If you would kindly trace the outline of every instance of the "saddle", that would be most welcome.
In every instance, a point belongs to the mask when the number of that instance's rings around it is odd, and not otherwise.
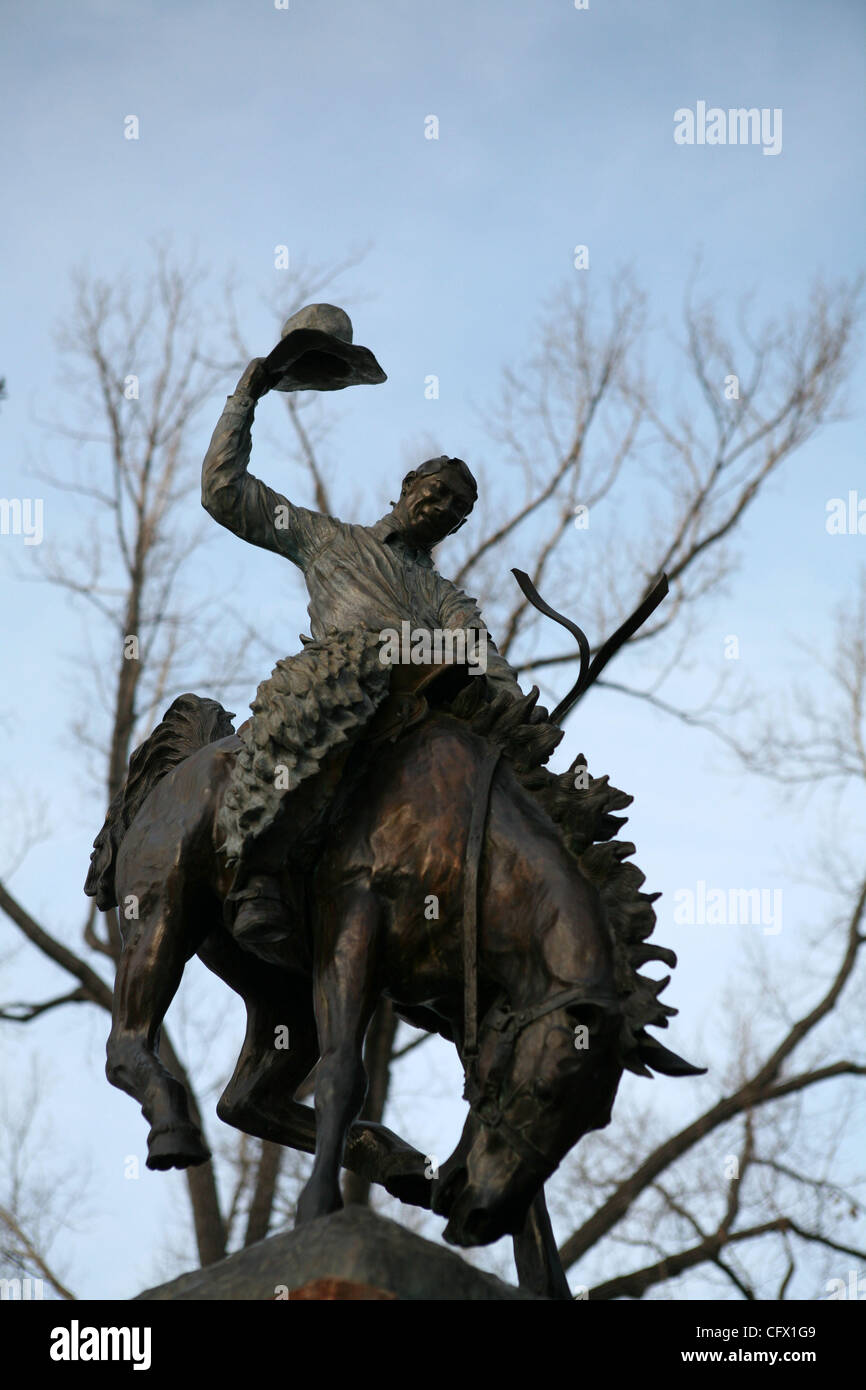
[[[394,665],[391,669],[390,691],[368,726],[367,741],[371,744],[395,741],[424,718],[429,709],[450,702],[473,677],[467,663],[447,660],[439,663],[423,665]]]
[[[250,859],[246,875],[238,877],[225,902],[225,922],[239,943],[265,959],[289,969],[311,964],[311,943],[288,945],[286,934],[288,922],[287,899],[293,895],[306,898],[323,839],[334,814],[334,805],[340,791],[353,790],[363,776],[370,752],[383,742],[394,742],[423,720],[431,708],[450,702],[473,677],[466,662],[445,661],[426,665],[393,664],[388,693],[359,740],[363,749],[350,748],[331,758],[301,792],[295,790],[291,804],[293,842],[290,862],[270,857],[265,845],[260,844]],[[284,844],[285,829],[275,824],[267,836],[271,847]],[[253,722],[249,719],[237,734]]]

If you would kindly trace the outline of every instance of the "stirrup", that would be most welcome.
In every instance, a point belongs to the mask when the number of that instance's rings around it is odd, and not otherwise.
[[[251,875],[246,884],[238,889],[234,889],[227,894],[225,901],[238,904],[250,901],[260,900],[272,900],[283,904],[283,896],[278,876],[274,874],[262,874]]]

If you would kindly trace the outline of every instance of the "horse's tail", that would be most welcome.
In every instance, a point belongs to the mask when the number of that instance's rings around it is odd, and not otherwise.
[[[175,699],[151,734],[132,754],[125,783],[109,806],[104,824],[96,838],[84,890],[87,895],[95,898],[99,910],[107,911],[117,906],[115,875],[117,854],[124,835],[147,797],[159,781],[188,756],[202,747],[233,733],[232,716],[218,701],[187,693]]]

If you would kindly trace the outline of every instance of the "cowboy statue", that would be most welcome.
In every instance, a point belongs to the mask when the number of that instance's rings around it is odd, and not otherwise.
[[[538,596],[527,574],[513,571],[528,601],[569,630],[578,642],[581,669],[576,684],[550,713],[521,691],[514,671],[492,644],[475,601],[435,571],[430,549],[465,523],[478,494],[471,472],[459,458],[431,458],[406,474],[397,503],[373,526],[350,524],[294,504],[247,473],[255,404],[268,390],[329,390],[386,380],[371,352],[353,344],[350,319],[333,305],[312,305],[290,318],[273,353],[250,362],[224,409],[203,462],[202,501],[210,515],[245,540],[280,554],[304,571],[312,634],[259,685],[251,718],[237,730],[219,702],[189,692],[178,697],[130,760],[128,775],[95,840],[85,890],[103,911],[117,911],[123,946],[117,969],[106,1067],[108,1079],[139,1101],[149,1125],[147,1166],[159,1170],[203,1164],[210,1156],[185,1086],[159,1059],[158,1031],[193,954],[242,997],[248,1015],[243,1047],[216,1109],[220,1119],[250,1135],[316,1155],[296,1211],[301,1225],[339,1211],[342,1166],[447,1219],[444,1239],[467,1248],[512,1235],[520,1286],[548,1297],[571,1298],[544,1200],[544,1184],[583,1135],[608,1124],[622,1071],[687,1077],[699,1072],[646,1030],[665,1027],[674,1011],[658,999],[667,982],[639,973],[651,960],[675,965],[674,953],[650,940],[656,916],[630,843],[616,838],[631,797],[590,774],[581,754],[559,774],[545,766],[563,736],[562,719],[668,591],[664,575],[652,583],[636,612],[591,655],[585,634]],[[378,999],[388,997],[398,1019],[453,1042],[463,1067],[467,1116],[459,1143],[432,1178],[425,1155],[383,1125],[361,1116],[367,1081],[361,1049]],[[315,1068],[315,1110],[298,1094]],[[291,1046],[274,1045],[289,1019]],[[436,930],[429,930],[426,904],[436,904]]]
[[[251,719],[239,731],[242,743],[219,816],[226,857],[237,869],[227,904],[227,920],[237,940],[260,948],[285,936],[286,914],[282,873],[286,854],[285,816],[291,816],[292,868],[308,867],[343,765],[395,683],[394,660],[414,661],[442,651],[464,653],[469,669],[518,698],[522,695],[515,673],[490,640],[476,602],[435,570],[430,549],[464,525],[478,495],[475,480],[463,460],[444,456],[425,461],[404,477],[399,500],[374,526],[352,524],[294,504],[248,473],[255,403],[270,390],[333,389],[387,379],[372,353],[352,342],[352,322],[340,308],[320,303],[303,308],[285,323],[280,344],[268,358],[253,359],[228,399],[203,462],[202,503],[211,516],[243,539],[287,558],[303,571],[310,599],[311,634],[298,654],[278,662],[270,678],[259,686]],[[397,634],[411,638],[413,645],[394,643]]]

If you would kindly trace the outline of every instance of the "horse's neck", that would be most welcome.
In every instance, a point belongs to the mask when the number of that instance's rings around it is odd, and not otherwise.
[[[553,996],[595,974],[606,974],[609,966],[609,943],[596,893],[587,882],[554,825],[505,762],[493,788],[485,846],[486,880],[493,887],[486,903],[482,901],[479,937],[479,972],[508,993],[512,1007],[518,1010]]]
[[[516,1007],[551,995],[580,976],[580,957],[598,926],[590,912],[581,910],[581,875],[552,823],[504,758],[499,760],[492,784],[479,873],[480,886],[476,930],[479,987],[485,995],[504,990]],[[477,787],[480,770],[493,744],[456,717],[435,710],[393,742],[355,752],[350,791],[348,778],[340,802],[338,853],[383,866],[398,879],[413,876],[412,895],[440,894],[443,886],[431,882],[424,861],[429,849],[439,845],[439,860],[447,863],[468,837],[474,798],[466,799],[466,790]],[[463,915],[453,925],[455,958],[461,959]],[[436,799],[431,798],[430,767],[436,767]],[[458,895],[464,894],[466,865],[462,862]],[[370,842],[370,831],[375,830],[375,848]]]

